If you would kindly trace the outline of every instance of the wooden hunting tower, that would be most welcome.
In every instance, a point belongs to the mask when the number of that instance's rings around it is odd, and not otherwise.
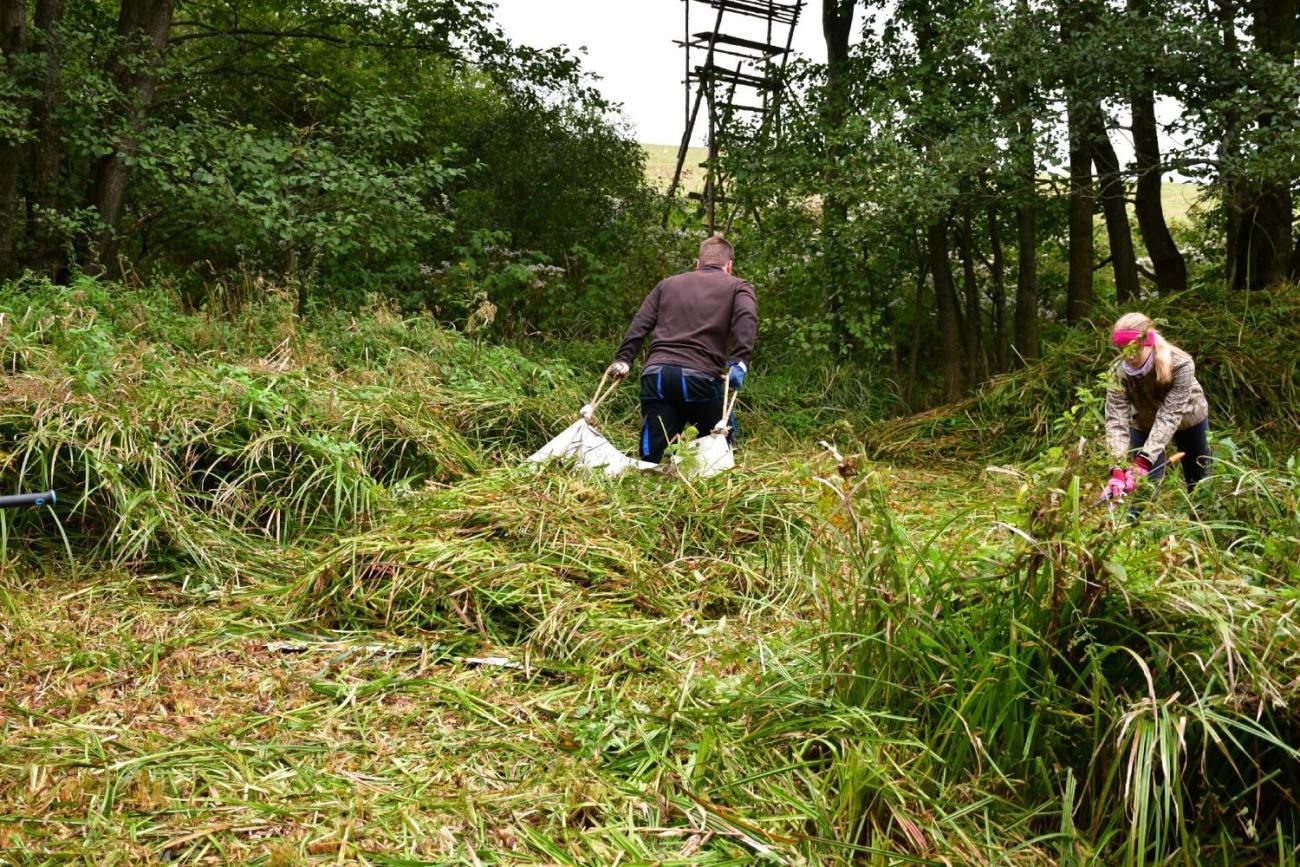
[[[710,233],[720,224],[728,228],[736,217],[736,202],[724,194],[726,180],[718,165],[718,150],[730,131],[739,126],[741,117],[758,118],[757,133],[759,137],[777,135],[780,127],[779,108],[792,41],[804,4],[803,0],[685,0],[684,38],[675,42],[685,49],[685,127],[668,196],[676,194],[702,104],[706,105],[708,157],[703,166],[707,171],[704,192],[689,195],[702,203]],[[692,7],[696,7],[696,20],[712,21],[712,29],[691,32]]]

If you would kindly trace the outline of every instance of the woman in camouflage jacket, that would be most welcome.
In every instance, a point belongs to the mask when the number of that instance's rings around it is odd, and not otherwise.
[[[1109,486],[1113,494],[1130,493],[1144,475],[1159,481],[1165,470],[1165,450],[1171,440],[1184,455],[1181,467],[1189,491],[1207,474],[1210,461],[1208,441],[1208,408],[1203,390],[1196,378],[1194,361],[1187,353],[1166,341],[1154,328],[1151,320],[1141,313],[1127,313],[1114,324],[1111,340],[1122,353],[1113,368],[1113,383],[1107,394],[1105,409],[1106,433],[1109,450],[1119,460],[1131,459],[1128,469],[1112,468]]]

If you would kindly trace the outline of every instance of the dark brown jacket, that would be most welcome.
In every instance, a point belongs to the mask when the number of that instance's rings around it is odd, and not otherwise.
[[[645,337],[653,331],[653,338],[647,364],[673,364],[719,375],[724,373],[728,360],[747,363],[757,336],[757,305],[753,287],[747,282],[729,274],[716,265],[668,277],[659,283],[643,302],[615,356],[616,360],[630,365],[635,361]]]

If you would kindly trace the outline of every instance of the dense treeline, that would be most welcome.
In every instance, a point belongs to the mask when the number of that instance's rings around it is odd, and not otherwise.
[[[792,82],[782,147],[764,148],[765,138],[740,136],[725,150],[746,186],[738,191],[765,221],[747,240],[764,248],[767,270],[757,280],[824,314],[785,323],[801,342],[887,357],[908,398],[929,361],[942,397],[953,398],[997,372],[1039,355],[1041,327],[1057,319],[1075,323],[1093,316],[1099,303],[1131,305],[1148,294],[1256,288],[1296,276],[1300,255],[1293,230],[1300,78],[1296,71],[1297,7],[1295,2],[1035,2],[1027,1],[859,3],[855,0],[822,0],[828,64],[804,66]],[[1190,224],[1172,225],[1162,203],[1163,177],[1172,172],[1197,183],[1201,199]],[[856,11],[866,18],[858,33],[848,26]],[[791,259],[816,251],[793,268]]]
[[[355,305],[373,293],[455,323],[514,336],[542,332],[612,336],[646,287],[685,260],[700,216],[679,207],[670,232],[655,225],[662,206],[645,183],[642,153],[569,51],[512,45],[494,24],[489,0],[420,0],[369,7],[344,0],[175,2],[171,0],[1,0],[0,277],[28,270],[65,280],[81,270],[172,281],[191,305],[239,305],[267,281],[296,290],[300,301]],[[792,67],[777,136],[734,134],[720,148],[735,198],[742,270],[761,290],[764,313],[763,357],[851,361],[890,377],[896,406],[913,408],[967,393],[991,376],[1036,357],[1056,330],[1159,294],[1255,289],[1295,276],[1300,264],[1293,205],[1300,112],[1296,0],[902,2],[821,1],[828,62]],[[1195,181],[1202,197],[1190,220],[1171,221],[1161,198],[1170,172]]]
[[[541,325],[561,299],[541,297],[563,280],[588,281],[612,251],[627,248],[646,205],[641,151],[604,117],[608,106],[584,79],[576,58],[565,49],[538,50],[512,45],[492,22],[490,4],[476,0],[424,0],[371,6],[338,0],[285,4],[256,0],[87,2],[5,0],[0,4],[5,58],[0,86],[0,276],[25,268],[61,277],[77,269],[174,275],[198,303],[218,285],[226,297],[259,274],[349,304],[376,290],[456,320],[490,299],[494,304],[535,301],[519,313]]]

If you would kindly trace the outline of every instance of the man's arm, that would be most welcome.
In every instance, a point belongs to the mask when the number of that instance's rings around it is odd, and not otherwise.
[[[741,362],[747,367],[756,339],[758,319],[756,297],[752,286],[747,282],[743,282],[737,290],[734,298],[730,331],[732,348],[729,360]]]
[[[640,352],[645,337],[651,333],[657,324],[659,302],[662,284],[661,282],[644,300],[627,331],[623,341],[616,353],[615,360],[629,366],[635,361]]]

